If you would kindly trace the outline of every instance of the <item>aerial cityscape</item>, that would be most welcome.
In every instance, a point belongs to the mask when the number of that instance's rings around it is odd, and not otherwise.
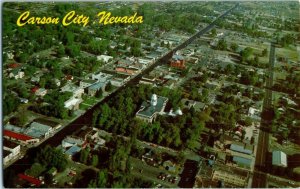
[[[300,188],[300,32],[299,1],[247,1],[143,2],[56,2],[49,2],[4,2],[2,9],[2,89],[3,177],[4,187],[13,188]]]

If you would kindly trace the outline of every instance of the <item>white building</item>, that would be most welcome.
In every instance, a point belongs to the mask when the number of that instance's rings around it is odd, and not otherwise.
[[[73,84],[70,83],[66,85],[61,88],[61,92],[71,92],[73,93],[73,97],[81,98],[82,94],[84,93],[84,89],[77,86]]]
[[[15,158],[20,154],[20,150],[21,148],[20,144],[18,144],[14,142],[7,139],[4,139],[3,142],[3,149],[11,152],[12,153],[11,156],[13,158]]]
[[[113,59],[113,57],[111,56],[103,55],[99,55],[101,56],[97,56],[97,60],[103,61],[104,63],[108,63],[109,61]]]
[[[80,98],[71,98],[65,102],[64,103],[64,107],[70,110],[75,110],[79,109],[79,106],[80,104],[83,100]]]
[[[280,151],[273,151],[272,154],[272,165],[282,167],[287,167],[287,156],[284,152]]]

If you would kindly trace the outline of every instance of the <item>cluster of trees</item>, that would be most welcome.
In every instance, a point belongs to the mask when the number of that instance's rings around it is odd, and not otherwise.
[[[66,156],[62,151],[62,150],[47,145],[44,149],[43,147],[40,152],[38,152],[34,160],[35,163],[39,163],[42,166],[48,168],[54,167],[60,172],[64,171],[67,167],[68,165],[68,161]]]
[[[215,48],[218,50],[227,50],[227,41],[226,43],[225,39],[220,39],[222,40],[219,40]]]
[[[209,117],[210,111],[200,113],[194,111],[188,112],[180,116],[174,117],[158,116],[157,120],[152,124],[147,123],[135,118],[135,114],[139,107],[138,105],[145,101],[150,99],[150,95],[154,93],[163,96],[168,97],[171,105],[174,111],[180,107],[180,101],[182,97],[182,93],[178,90],[171,90],[167,88],[157,89],[159,88],[153,88],[147,85],[141,85],[137,87],[128,88],[118,94],[114,99],[109,102],[104,104],[97,110],[94,113],[92,122],[94,126],[99,127],[110,132],[125,135],[130,135],[134,129],[139,132],[135,135],[140,139],[149,141],[174,148],[193,147],[195,142],[199,137],[201,132],[205,125],[205,122],[208,121],[207,117]]]
[[[10,113],[15,111],[18,107],[20,103],[19,99],[13,95],[9,94],[5,95],[5,96],[3,100],[3,114],[6,115],[10,114]]]
[[[47,105],[40,104],[42,105],[30,107],[32,110],[45,115],[58,118],[65,119],[72,115],[72,113],[74,112],[70,111],[64,107],[64,102],[69,99],[72,95],[70,92],[66,92],[62,93],[56,90],[54,90],[50,93],[45,95],[44,97],[44,101],[46,104]]]

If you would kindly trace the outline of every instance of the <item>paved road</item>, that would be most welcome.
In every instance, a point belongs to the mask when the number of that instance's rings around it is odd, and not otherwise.
[[[269,66],[268,73],[269,71],[269,76],[266,82],[266,92],[264,100],[263,107],[261,123],[261,128],[264,128],[259,133],[257,149],[255,165],[255,170],[253,177],[252,187],[255,188],[262,188],[266,187],[266,183],[267,177],[264,173],[266,170],[266,157],[268,152],[269,138],[269,133],[264,129],[268,129],[270,121],[271,121],[267,115],[265,115],[272,106],[272,90],[269,89],[271,89],[273,85],[273,81],[275,58],[275,44],[271,42],[271,46],[269,58]],[[264,172],[259,172],[262,171]]]

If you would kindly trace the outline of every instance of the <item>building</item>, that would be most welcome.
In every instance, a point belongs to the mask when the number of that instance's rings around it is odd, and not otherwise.
[[[233,156],[233,162],[237,164],[239,166],[249,168],[251,167],[252,160],[251,159],[238,156]]]
[[[53,128],[53,130],[59,129],[62,125],[58,122],[56,122],[54,121],[41,118],[38,118],[34,120],[34,122],[48,126]]]
[[[77,153],[81,151],[81,148],[75,145],[71,147],[64,153],[66,154],[70,157],[72,157]]]
[[[104,63],[108,63],[109,61],[113,59],[113,57],[111,56],[103,55],[99,55],[101,56],[97,56],[97,60],[103,61]]]
[[[19,178],[28,182],[37,187],[38,187],[43,184],[43,181],[40,180],[34,177],[28,175],[22,174],[18,174],[18,176]]]
[[[34,138],[46,138],[50,136],[54,130],[52,127],[42,124],[38,122],[32,122],[29,127],[25,130],[24,134],[25,134]]]
[[[201,102],[196,101],[187,99],[182,99],[181,102],[184,108],[191,109],[192,107],[196,110],[194,111],[202,111],[206,108],[206,104]]]
[[[157,116],[157,114],[161,113],[164,111],[168,98],[160,96],[158,96],[155,94],[153,94],[150,102],[147,101],[142,103],[140,110],[136,113],[136,117],[145,121],[151,123],[154,121]]]
[[[64,107],[70,110],[78,110],[79,108],[80,103],[83,101],[81,98],[70,98],[70,99],[64,102]]]
[[[89,79],[85,80],[81,80],[80,83],[80,88],[86,88],[96,83],[97,81],[92,79]]]
[[[215,181],[222,181],[224,182],[226,187],[230,186],[233,187],[245,187],[247,183],[248,176],[247,172],[244,172],[236,170],[228,169],[230,170],[214,170],[213,173],[212,180]]]
[[[284,152],[280,151],[273,151],[272,154],[272,165],[282,167],[287,167],[287,156]]]
[[[12,152],[7,150],[3,149],[3,161],[4,165],[7,165],[8,162],[13,159]]]
[[[92,74],[92,80],[98,80],[100,82],[105,82],[109,81],[109,78],[110,80],[113,76],[110,74],[100,72],[96,74]]]
[[[63,148],[67,148],[75,145],[80,146],[82,146],[84,144],[84,140],[83,140],[80,138],[76,136],[69,136],[65,137],[62,141],[62,146]]]
[[[102,82],[98,82],[88,87],[88,94],[91,96],[95,96],[96,93],[101,90],[101,91],[105,91],[105,87],[107,83]]]
[[[246,154],[252,154],[253,152],[253,145],[246,144],[239,142],[234,141],[230,146],[230,150],[241,153]]]
[[[72,93],[74,98],[81,98],[82,94],[84,93],[84,89],[73,84],[69,83],[67,84],[61,88],[61,92],[70,92]]]
[[[47,94],[47,90],[44,88],[40,88],[36,90],[35,93],[36,95],[42,97],[46,95]]]
[[[180,55],[176,55],[176,54],[172,56],[172,58],[170,62],[170,66],[173,67],[183,69],[185,69],[185,62],[184,58]]]
[[[7,139],[4,139],[3,142],[3,149],[11,152],[12,154],[12,158],[13,158],[17,157],[20,153],[21,147],[19,146],[21,145]]]
[[[38,138],[34,138],[30,136],[24,134],[18,133],[12,131],[6,130],[4,130],[3,133],[4,138],[6,138],[12,140],[17,141],[24,145],[38,143],[39,141],[39,139]]]
[[[22,79],[25,75],[25,74],[20,68],[16,68],[12,70],[9,74],[9,78],[20,79]]]

